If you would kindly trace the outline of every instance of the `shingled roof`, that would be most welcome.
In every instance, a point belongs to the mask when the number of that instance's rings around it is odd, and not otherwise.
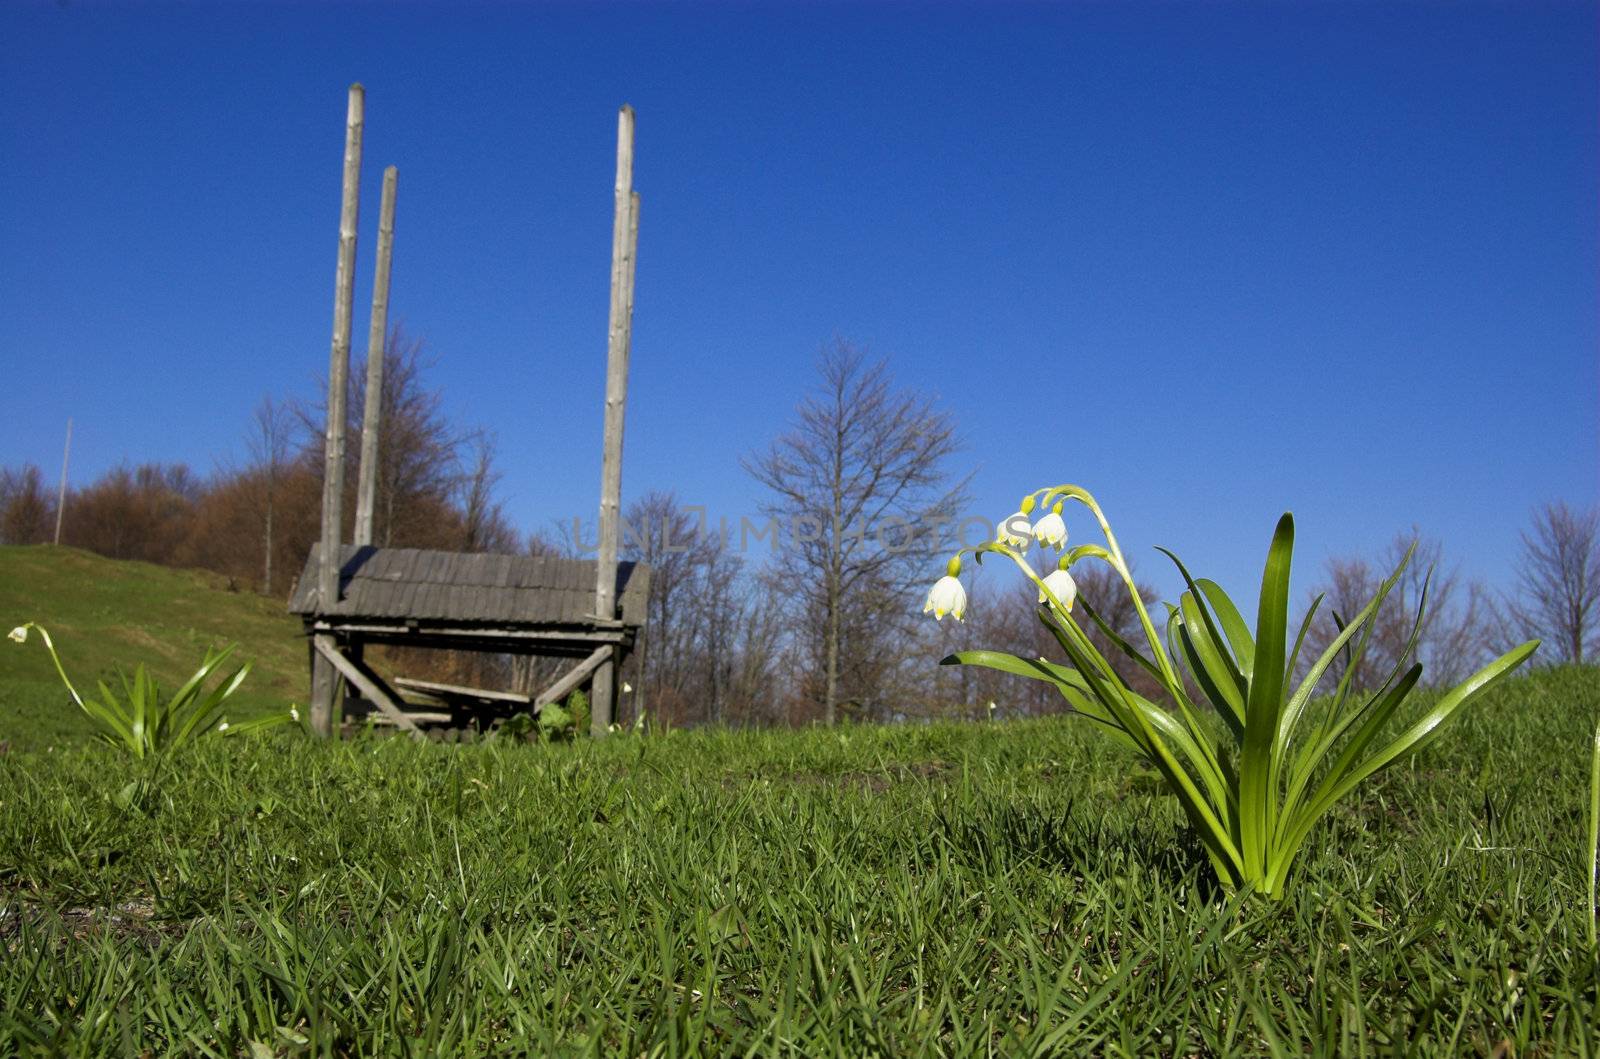
[[[540,625],[586,625],[594,623],[596,561],[543,556],[519,556],[346,545],[341,548],[340,602],[335,613],[342,618],[400,618],[462,622],[510,622]],[[605,617],[634,626],[643,624],[649,568],[632,562],[618,563],[617,597],[619,614]],[[320,545],[313,545],[289,604],[290,612],[308,616],[315,612]]]

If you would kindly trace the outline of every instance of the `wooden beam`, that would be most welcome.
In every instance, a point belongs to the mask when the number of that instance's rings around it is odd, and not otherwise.
[[[399,727],[407,730],[416,738],[423,738],[420,729],[405,713],[402,702],[366,665],[358,665],[342,653],[335,644],[329,647],[324,641],[332,638],[319,637],[313,638],[317,651],[347,680],[361,692],[364,698],[372,702]]]
[[[518,705],[531,705],[534,701],[531,696],[510,692],[505,692],[434,682],[402,677],[395,677],[392,683],[403,689],[439,697],[454,698],[467,698],[491,702],[500,702]]]
[[[495,627],[428,627],[402,621],[392,623],[331,621],[318,618],[309,624],[313,632],[372,635],[423,639],[432,638],[474,639],[487,641],[514,640],[537,642],[598,644],[624,644],[631,638],[625,630],[594,630],[576,631],[554,630],[529,630]]]
[[[632,217],[635,198],[632,188],[634,136],[634,111],[626,104],[619,110],[613,245],[604,426],[595,614],[605,619],[616,616],[615,591],[620,510],[621,468],[627,378],[629,363],[632,255],[636,231]],[[610,651],[595,676],[591,704],[591,735],[604,737],[613,719],[615,700],[615,663]]]
[[[382,189],[375,275],[370,322],[358,482],[357,507],[353,542],[359,546],[372,544],[379,445],[381,433],[382,387],[386,342],[398,169],[391,165],[385,171]]]
[[[324,475],[321,518],[321,552],[318,575],[318,612],[331,613],[338,605],[340,545],[342,534],[343,467],[346,424],[346,397],[359,200],[359,178],[364,117],[364,88],[358,83],[349,88],[333,330],[328,375]],[[330,735],[333,702],[332,683],[314,676],[310,723],[315,734]]]
[[[415,726],[428,723],[447,724],[453,722],[456,718],[455,713],[438,711],[413,711],[406,712],[403,716]],[[398,723],[388,714],[379,712],[371,716],[371,722],[376,725],[394,725]]]
[[[611,645],[604,645],[596,649],[574,668],[540,694],[534,700],[534,705],[537,709],[563,698],[582,683],[596,669],[606,662],[614,649]],[[591,700],[591,712],[594,704]]]

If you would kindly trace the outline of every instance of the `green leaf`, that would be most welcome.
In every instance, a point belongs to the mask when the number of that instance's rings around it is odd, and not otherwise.
[[[1289,587],[1294,531],[1292,514],[1285,512],[1276,526],[1263,575],[1256,628],[1256,644],[1245,714],[1245,731],[1239,766],[1240,787],[1239,804],[1241,842],[1248,880],[1255,881],[1265,875],[1268,845],[1274,832],[1277,793],[1271,789],[1272,753],[1282,706],[1288,616]]]
[[[1253,637],[1236,606],[1220,585],[1210,579],[1200,578],[1196,583],[1214,611],[1231,646],[1240,672],[1247,673],[1253,669],[1255,646]]]

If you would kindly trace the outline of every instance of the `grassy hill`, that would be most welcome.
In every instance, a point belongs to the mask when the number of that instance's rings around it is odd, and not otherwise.
[[[238,643],[237,660],[255,660],[253,671],[233,700],[239,704],[229,713],[242,718],[306,698],[306,651],[299,620],[288,615],[283,600],[229,589],[227,579],[213,574],[110,559],[76,549],[45,546],[0,547],[0,624],[4,631],[33,620],[49,629],[69,675],[85,695],[101,677],[116,688],[115,672],[144,662],[165,689],[173,689],[193,672],[209,646]],[[42,748],[83,739],[93,730],[63,688],[44,648],[32,640],[24,646],[0,642],[0,739],[15,749]]]

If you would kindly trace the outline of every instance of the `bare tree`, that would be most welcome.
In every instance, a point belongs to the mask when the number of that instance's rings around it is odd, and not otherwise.
[[[651,572],[646,623],[632,652],[639,685],[636,694],[653,709],[684,720],[695,692],[691,687],[696,666],[694,651],[699,613],[692,605],[701,588],[703,570],[717,550],[718,540],[704,531],[702,511],[685,508],[671,492],[651,492],[628,505],[621,524],[621,557],[649,565]]]
[[[459,547],[459,521],[456,500],[466,479],[464,451],[474,434],[456,429],[444,416],[442,392],[427,387],[424,375],[430,366],[422,340],[408,336],[398,324],[387,335],[381,395],[381,422],[378,454],[373,543],[381,547]],[[318,404],[297,406],[296,413],[305,431],[307,446],[301,458],[320,462],[326,403],[326,380]],[[356,357],[347,376],[350,435],[358,437],[363,427],[364,401],[357,388],[365,384],[365,357]],[[359,446],[347,446],[346,509],[353,520]]]
[[[1547,662],[1581,663],[1600,654],[1600,510],[1574,511],[1563,501],[1547,503],[1533,513],[1531,530],[1521,533],[1522,553],[1514,589],[1501,600],[1507,624],[1518,639],[1539,638],[1544,642]]]
[[[1356,691],[1375,689],[1401,661],[1416,628],[1414,659],[1424,665],[1424,680],[1435,685],[1453,683],[1472,671],[1488,648],[1490,624],[1485,590],[1477,584],[1463,581],[1458,571],[1445,563],[1442,541],[1422,536],[1415,526],[1410,533],[1399,533],[1373,561],[1359,555],[1334,556],[1325,561],[1323,582],[1313,589],[1312,596],[1324,595],[1323,603],[1309,630],[1297,664],[1302,676],[1338,635],[1338,620],[1349,621],[1375,597],[1381,586],[1414,543],[1415,550],[1401,577],[1384,601],[1372,625],[1368,645],[1349,680]],[[1347,651],[1329,669],[1331,679],[1343,679]],[[1424,607],[1420,627],[1415,626],[1419,607]]]
[[[67,530],[67,543],[116,559],[132,559],[171,565],[186,555],[194,512],[207,487],[184,464],[166,465],[150,463],[131,468],[124,466],[113,469],[86,488],[72,492],[71,504],[76,513]]]
[[[288,406],[265,395],[253,411],[247,443],[259,489],[259,503],[263,525],[263,559],[262,592],[267,595],[273,594],[274,579],[273,560],[275,545],[275,519],[278,496],[284,475],[290,465],[294,438],[294,419]]]
[[[788,532],[771,570],[796,612],[800,632],[810,644],[810,666],[826,723],[832,724],[844,698],[871,706],[878,701],[884,646],[896,630],[892,619],[906,617],[912,585],[924,579],[929,553],[947,544],[925,527],[951,524],[965,496],[966,479],[953,484],[947,464],[960,447],[951,415],[938,409],[930,397],[894,387],[885,363],[869,360],[863,350],[836,339],[818,356],[818,385],[799,405],[793,425],[764,452],[745,459],[744,468],[774,495],[764,509]],[[852,685],[840,688],[845,675]]]
[[[518,535],[504,513],[503,504],[495,497],[495,489],[502,476],[494,462],[497,447],[493,437],[485,432],[477,432],[467,437],[465,444],[470,454],[470,470],[458,484],[460,495],[459,505],[463,524],[462,547],[467,552],[511,553],[517,549]]]
[[[10,468],[0,469],[0,543],[17,545],[43,543],[51,540],[51,527],[55,506],[45,486],[41,470],[33,464],[27,464],[14,470]]]

